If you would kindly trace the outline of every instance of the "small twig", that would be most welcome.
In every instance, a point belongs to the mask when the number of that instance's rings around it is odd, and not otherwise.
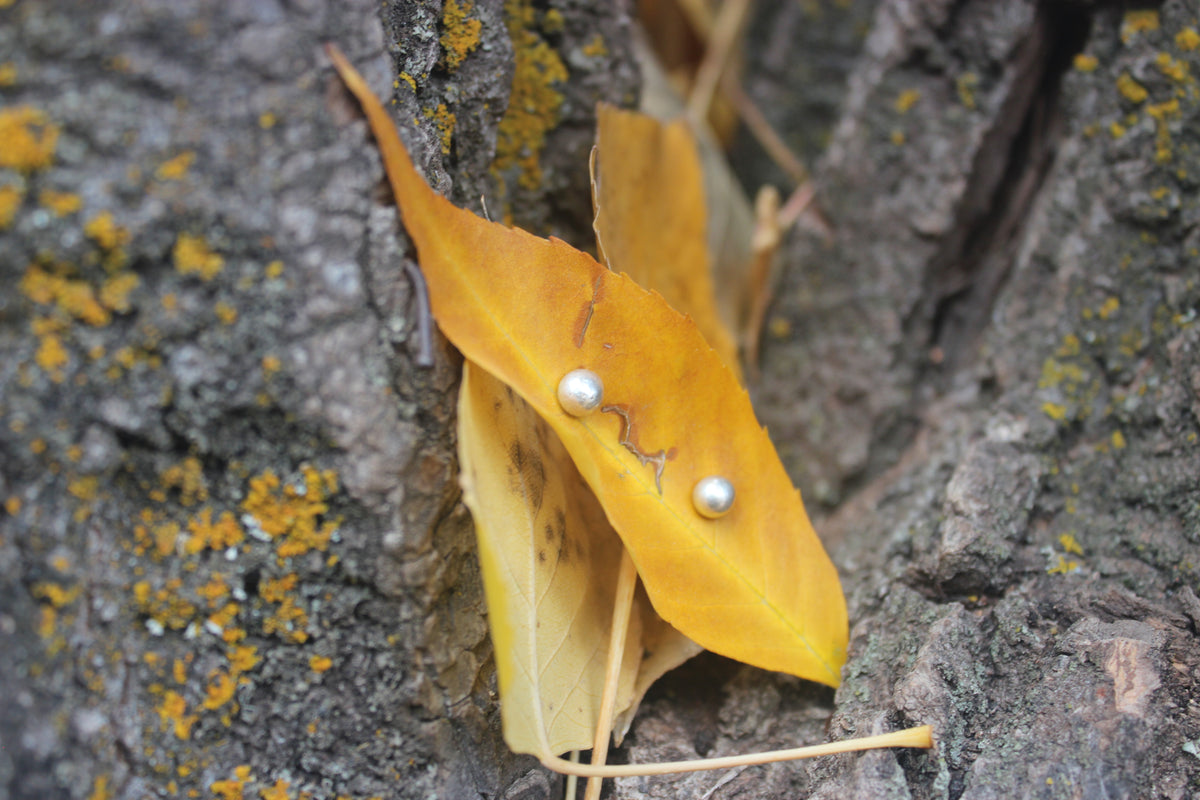
[[[417,325],[416,332],[418,340],[418,350],[414,361],[418,366],[426,368],[432,367],[434,363],[433,346],[432,316],[427,287],[422,273],[417,265],[410,260],[404,260],[404,269],[413,287],[417,316]]]
[[[571,774],[566,776],[564,796],[564,800],[575,800],[577,792],[578,779],[579,775]],[[580,751],[574,750],[569,753],[569,759],[571,763],[579,764]]]
[[[687,108],[689,117],[698,124],[704,121],[722,74],[725,70],[737,39],[747,18],[751,0],[725,0],[719,11],[711,32],[703,59],[697,70],[695,79],[688,99]]]
[[[608,778],[645,776],[722,769],[794,760],[873,749],[894,748],[929,748],[933,746],[932,726],[926,725],[895,732],[805,747],[743,755],[651,764],[605,765],[601,766],[574,764],[560,757],[548,756],[541,757],[541,763],[549,769],[565,774],[577,774],[581,776]]]
[[[775,130],[760,109],[744,91],[734,75],[728,73],[722,77],[720,86],[723,93],[733,106],[751,134],[771,159],[798,184],[804,184],[808,179],[808,171],[804,164],[791,150]]]
[[[638,573],[628,550],[623,548],[615,592],[613,616],[602,698],[593,747],[592,767],[605,764],[610,739],[623,655],[632,608],[633,598],[638,578]],[[599,800],[602,783],[602,777],[589,777],[584,800]]]

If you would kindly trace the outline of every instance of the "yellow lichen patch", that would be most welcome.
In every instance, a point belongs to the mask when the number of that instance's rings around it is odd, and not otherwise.
[[[224,598],[230,594],[230,587],[226,582],[222,574],[213,572],[210,576],[208,581],[197,589],[197,594],[207,601],[209,608],[215,608]]]
[[[1072,533],[1064,533],[1058,537],[1060,544],[1065,552],[1082,556],[1084,552],[1082,547]]]
[[[127,313],[131,308],[129,296],[140,284],[139,276],[131,272],[123,272],[109,278],[102,283],[98,293],[98,299],[101,305],[108,309],[120,313]]]
[[[226,655],[230,665],[231,673],[240,674],[249,672],[256,666],[260,659],[257,655],[257,647],[249,645],[234,645],[228,649]]]
[[[589,58],[602,58],[608,55],[608,48],[601,34],[597,32],[589,42],[582,47],[582,53]]]
[[[188,715],[186,701],[182,696],[173,690],[168,690],[164,695],[163,699],[157,710],[161,723],[165,727],[169,724],[177,738],[185,741],[191,739],[191,729],[198,720],[198,715]]]
[[[965,108],[972,110],[976,108],[976,102],[975,91],[979,82],[979,76],[973,72],[965,72],[956,79],[956,89],[960,101]]]
[[[180,493],[180,501],[183,506],[189,507],[208,498],[208,491],[206,482],[203,475],[203,468],[198,458],[188,457],[181,462],[166,469],[160,474],[160,482],[165,489],[178,489]]]
[[[276,279],[282,276],[284,268],[284,263],[280,260],[274,260],[266,265],[265,272],[267,278],[272,279]]]
[[[196,616],[196,607],[178,594],[182,581],[177,578],[170,578],[162,589],[153,590],[148,581],[139,581],[133,588],[135,602],[139,611],[166,629],[175,630],[183,630]]]
[[[1126,128],[1119,123],[1114,121],[1110,124],[1109,129],[1111,135],[1114,139],[1118,139],[1122,137],[1127,133]]]
[[[211,710],[217,710],[233,699],[237,686],[237,681],[228,673],[222,670],[216,670],[209,674],[209,680],[205,689],[205,699],[201,702],[204,709]]]
[[[1177,98],[1164,102],[1147,106],[1146,111],[1155,120],[1156,130],[1156,163],[1163,164],[1171,160],[1172,154],[1172,145],[1169,122],[1180,115],[1180,107]]]
[[[216,316],[221,323],[227,325],[231,325],[236,322],[238,315],[236,308],[224,301],[219,301],[215,306],[214,311]]]
[[[18,106],[0,110],[0,168],[8,168],[27,173],[48,167],[52,162],[59,134],[59,130],[41,110],[28,106]]]
[[[53,212],[56,216],[61,217],[77,212],[82,206],[82,200],[79,195],[73,193],[59,192],[48,189],[41,191],[38,197],[39,204]]]
[[[1118,430],[1113,432],[1111,436],[1111,442],[1113,449],[1118,450],[1124,449],[1127,445],[1126,440],[1122,432]]]
[[[1156,57],[1155,62],[1159,70],[1167,77],[1176,82],[1184,82],[1188,76],[1188,64],[1184,61],[1173,58],[1168,52],[1159,52]]]
[[[1098,61],[1096,57],[1082,53],[1078,53],[1073,60],[1073,66],[1075,70],[1086,73],[1093,72],[1098,66]]]
[[[1047,416],[1056,421],[1063,421],[1067,415],[1067,409],[1064,405],[1047,401],[1042,404],[1042,410]]]
[[[452,72],[460,66],[469,54],[479,46],[482,24],[480,20],[468,16],[473,9],[472,0],[446,0],[443,9],[443,31],[439,41],[444,52],[447,69]]]
[[[1096,314],[1102,319],[1108,319],[1118,311],[1121,303],[1117,297],[1111,296],[1105,300],[1103,304],[1098,308]]]
[[[0,64],[0,87],[10,87],[16,85],[18,78],[18,69],[15,63],[9,61]]]
[[[290,786],[289,782],[278,778],[272,787],[260,790],[259,794],[262,800],[291,800],[287,790]]]
[[[309,660],[310,669],[318,673],[323,673],[327,671],[332,667],[333,663],[332,659],[324,656],[314,655]]]
[[[277,124],[278,120],[274,113],[267,111],[260,114],[258,120],[259,127],[264,130],[269,130]]]
[[[243,530],[231,512],[223,511],[214,522],[212,518],[212,509],[206,507],[188,521],[187,528],[190,534],[183,547],[185,553],[192,555],[199,553],[205,549],[224,550],[242,543],[245,537]]]
[[[176,270],[182,275],[198,275],[204,280],[210,280],[220,273],[224,265],[224,259],[212,250],[203,237],[183,233],[178,236],[173,251],[173,258]]]
[[[20,511],[22,507],[22,502],[20,498],[14,495],[5,499],[3,506],[5,511],[11,516],[16,516]]]
[[[111,319],[109,312],[99,300],[88,283],[80,279],[66,276],[66,267],[56,266],[54,273],[36,265],[30,265],[20,283],[21,293],[39,305],[54,305],[63,312],[90,325],[105,326]]]
[[[39,582],[32,587],[33,596],[46,602],[55,609],[61,609],[75,601],[80,594],[80,587],[75,586],[68,589],[52,582]]]
[[[322,521],[322,516],[329,510],[325,499],[337,491],[336,474],[328,470],[323,472],[305,464],[301,469],[303,483],[283,486],[274,472],[267,470],[250,480],[248,493],[241,508],[253,518],[263,534],[281,540],[277,547],[277,555],[284,558],[303,554],[313,550],[325,551],[338,524],[338,520]]]
[[[155,171],[155,178],[161,181],[167,181],[180,180],[185,177],[195,158],[195,151],[188,150],[160,164]]]
[[[279,605],[275,613],[264,620],[264,632],[268,635],[277,634],[289,642],[302,643],[307,640],[308,634],[304,629],[307,624],[307,616],[303,609],[298,606],[295,598],[292,594],[298,582],[298,576],[293,573],[280,578],[266,580],[260,587],[260,594],[264,601]]]
[[[264,374],[268,378],[279,371],[282,366],[282,362],[277,356],[271,355],[267,355],[262,358],[261,363],[261,367]]]
[[[236,603],[228,602],[220,609],[208,617],[206,621],[207,626],[214,629],[218,629],[223,633],[226,628],[235,620],[240,610],[240,606]]]
[[[1073,560],[1069,560],[1060,554],[1057,557],[1057,562],[1046,570],[1048,574],[1067,574],[1076,570],[1079,568],[1079,563]]]
[[[889,139],[893,145],[898,146],[905,144],[906,140],[906,136],[903,130],[897,129],[893,129],[889,135]]]
[[[130,239],[130,231],[116,223],[111,212],[105,211],[92,218],[85,224],[84,231],[86,236],[92,240],[102,249],[106,251],[113,251],[127,244]]]
[[[185,661],[181,659],[175,659],[172,668],[172,676],[177,684],[182,684],[186,683],[187,677],[187,665]]]
[[[1159,11],[1130,11],[1125,14],[1121,26],[1120,35],[1123,42],[1129,43],[1136,34],[1147,32],[1152,32],[1158,30],[1160,26]]]
[[[1117,88],[1121,95],[1131,102],[1139,104],[1145,101],[1148,96],[1147,90],[1127,73],[1123,72],[1117,79]]]
[[[918,90],[909,88],[900,92],[893,105],[896,112],[900,114],[905,114],[910,111],[920,98],[920,93]]]
[[[11,185],[0,186],[0,231],[10,227],[22,202],[24,195],[19,187]]]
[[[1186,27],[1177,33],[1174,39],[1175,45],[1182,50],[1190,52],[1200,48],[1200,35],[1194,28]]]
[[[105,775],[100,775],[94,779],[91,791],[88,796],[87,800],[111,800],[114,796],[112,791],[109,786],[109,776]]]
[[[214,795],[222,800],[244,800],[244,793],[245,783],[250,779],[251,769],[249,765],[241,765],[234,769],[234,779],[217,781],[210,784],[209,789]]]
[[[519,171],[518,184],[532,190],[540,185],[542,178],[539,157],[545,143],[545,135],[558,123],[563,97],[553,86],[566,81],[568,72],[559,55],[535,32],[536,13],[530,0],[505,0],[506,23],[514,48],[514,74],[509,106],[499,125],[496,156],[492,168],[501,173],[515,166]]]
[[[442,153],[447,156],[450,152],[452,138],[457,116],[447,109],[443,102],[434,109],[428,109],[424,112],[426,117],[433,120],[439,131],[440,148]]]

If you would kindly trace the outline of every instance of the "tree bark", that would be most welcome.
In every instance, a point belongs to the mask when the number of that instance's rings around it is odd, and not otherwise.
[[[415,266],[364,124],[325,61],[322,43],[337,42],[392,108],[419,166],[455,203],[588,247],[590,212],[586,166],[596,100],[633,104],[638,89],[628,10],[605,3],[529,2],[18,2],[0,10],[0,275],[0,699],[0,788],[11,798],[268,797],[559,797],[561,781],[503,745],[470,519],[458,500],[453,427],[459,358],[434,331],[426,367]],[[705,654],[662,681],[613,758],[644,761],[748,752],[933,723],[938,745],[930,753],[886,751],[715,774],[613,781],[608,797],[1183,798],[1200,793],[1200,513],[1200,345],[1196,184],[1200,27],[1184,2],[1130,15],[1105,2],[865,1],[761,4],[747,34],[745,88],[796,148],[814,160],[818,202],[834,233],[795,232],[786,243],[754,398],[843,575],[853,630],[843,686],[835,692]],[[734,158],[748,187],[781,178],[743,141]]]

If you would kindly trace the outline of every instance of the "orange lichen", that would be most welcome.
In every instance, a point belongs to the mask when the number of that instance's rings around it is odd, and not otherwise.
[[[1131,102],[1139,104],[1145,101],[1148,96],[1147,90],[1127,73],[1123,72],[1117,79],[1117,88],[1121,95]]]
[[[273,471],[267,470],[251,479],[247,496],[241,508],[253,518],[263,533],[273,538],[281,539],[277,547],[277,555],[284,558],[303,554],[313,550],[325,551],[338,524],[337,520],[321,521],[328,508],[326,498],[337,491],[336,474],[329,470],[322,472],[305,464],[301,469],[303,484],[283,486]]]
[[[252,768],[248,765],[240,765],[234,769],[234,779],[217,781],[210,784],[209,789],[222,800],[244,800],[243,791],[246,783],[250,778]]]
[[[282,779],[277,779],[274,785],[266,789],[260,790],[260,797],[264,800],[289,800],[289,796],[287,790],[290,786],[289,782]]]
[[[1172,144],[1169,123],[1172,119],[1178,118],[1180,111],[1179,99],[1173,99],[1162,103],[1152,104],[1146,107],[1146,111],[1155,122],[1156,128],[1156,149],[1155,158],[1157,163],[1164,164],[1170,161],[1172,156]]]
[[[1174,39],[1176,46],[1185,51],[1193,51],[1200,47],[1200,35],[1194,28],[1186,27],[1177,33]]]
[[[55,609],[61,609],[73,602],[79,595],[81,587],[75,586],[68,589],[52,582],[39,582],[32,587],[32,593],[35,597],[45,601]]]
[[[198,720],[198,715],[188,715],[186,701],[182,696],[173,690],[168,690],[164,695],[163,699],[157,710],[160,720],[165,728],[169,724],[177,738],[185,741],[191,739],[191,729]]]
[[[1160,26],[1159,11],[1127,11],[1124,16],[1121,27],[1120,34],[1123,42],[1129,43],[1136,34],[1157,31]]]
[[[188,150],[160,164],[155,171],[155,178],[161,181],[179,180],[185,177],[195,158],[195,151]]]
[[[229,648],[226,654],[231,670],[235,674],[242,674],[250,671],[256,666],[260,659],[257,655],[257,647],[249,645],[234,645]]]
[[[182,684],[186,683],[187,677],[187,665],[183,659],[174,659],[172,670],[174,680],[178,684]]]
[[[188,521],[187,526],[190,535],[184,543],[183,548],[185,553],[191,555],[199,553],[205,549],[222,550],[241,544],[245,538],[243,530],[231,512],[223,511],[214,522],[212,516],[213,512],[211,508],[206,507]]]
[[[119,313],[127,313],[131,308],[129,296],[140,284],[140,279],[137,274],[130,272],[124,272],[109,278],[101,284],[98,294],[99,303],[106,308]]]
[[[312,670],[318,673],[324,673],[332,667],[333,663],[332,659],[324,656],[314,655],[309,659],[309,665]]]
[[[179,578],[170,578],[162,589],[153,590],[148,581],[140,581],[133,586],[134,597],[138,610],[167,629],[182,630],[195,618],[197,609],[194,605],[179,595],[178,591],[182,584]]]
[[[17,106],[0,110],[0,168],[8,168],[27,173],[46,168],[52,163],[60,128],[50,123],[44,111],[29,106]]]
[[[434,109],[428,109],[424,112],[426,117],[433,120],[439,131],[440,146],[441,152],[445,155],[450,154],[453,133],[456,122],[456,117],[443,102]]]
[[[262,358],[261,363],[262,370],[265,376],[269,377],[280,370],[282,366],[282,362],[277,356],[271,355],[267,355]]]
[[[22,506],[22,502],[20,498],[16,496],[9,496],[4,502],[3,506],[5,511],[11,516],[16,516],[20,511]]]
[[[469,54],[479,46],[482,24],[480,20],[468,16],[473,9],[473,3],[469,0],[446,0],[443,9],[443,31],[439,41],[444,52],[447,69],[452,72],[460,66]]]
[[[203,468],[198,458],[188,457],[181,462],[166,469],[160,474],[160,482],[166,489],[178,489],[180,493],[180,502],[183,506],[189,507],[208,498],[208,490],[203,474]]]
[[[236,308],[224,301],[220,301],[215,305],[214,312],[218,319],[222,324],[231,325],[236,322],[238,315]]]
[[[920,97],[920,93],[918,90],[909,88],[900,92],[893,105],[896,112],[900,114],[906,114],[916,104]]]
[[[203,708],[210,710],[217,710],[233,699],[237,686],[237,681],[228,673],[222,670],[214,670],[209,676],[209,681],[205,689],[205,698],[202,703]]]
[[[116,223],[110,211],[104,211],[89,220],[84,227],[85,235],[96,243],[103,250],[112,251],[124,246],[130,241],[130,234],[128,230]]]
[[[24,195],[19,187],[11,185],[0,186],[0,231],[10,227],[22,202]]]
[[[211,573],[209,580],[197,589],[197,594],[207,601],[209,608],[215,608],[224,598],[230,594],[230,588],[221,573]]]
[[[582,53],[589,58],[601,58],[607,56],[609,51],[605,42],[601,34],[597,32],[588,43],[583,46]]]
[[[46,189],[41,191],[38,197],[39,204],[53,212],[56,216],[61,217],[77,212],[82,206],[82,200],[80,195]]]
[[[1184,82],[1188,76],[1188,64],[1182,60],[1174,59],[1168,52],[1159,52],[1156,57],[1155,61],[1156,65],[1162,74],[1174,81],[1179,82]]]
[[[506,23],[514,49],[514,73],[509,106],[498,127],[497,149],[493,169],[500,173],[515,166],[519,169],[518,183],[525,188],[534,189],[542,182],[542,174],[538,160],[545,143],[545,136],[558,122],[564,97],[553,85],[565,82],[568,76],[567,69],[556,51],[535,32],[536,13],[530,0],[505,0]]]
[[[105,775],[100,775],[94,779],[91,792],[88,796],[87,800],[111,800],[114,796],[112,791],[109,786],[109,776]]]
[[[182,233],[177,238],[173,251],[173,258],[176,270],[182,275],[197,275],[204,280],[210,280],[220,273],[224,265],[224,259],[212,250],[203,237]]]
[[[303,630],[307,623],[307,616],[303,609],[298,606],[292,594],[298,581],[298,576],[293,573],[280,578],[265,580],[260,587],[260,594],[264,601],[279,605],[275,613],[264,620],[264,632],[268,634],[278,634],[286,640],[301,643],[307,640],[308,634]]]
[[[91,286],[84,280],[66,276],[66,267],[59,265],[54,266],[54,273],[36,265],[30,265],[20,283],[22,293],[39,305],[55,305],[65,313],[90,325],[99,327],[107,324],[112,319],[109,311],[97,297]]]

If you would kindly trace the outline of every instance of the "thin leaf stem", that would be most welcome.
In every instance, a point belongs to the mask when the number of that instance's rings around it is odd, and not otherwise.
[[[638,574],[632,558],[627,549],[622,548],[622,554],[614,600],[614,607],[604,685],[592,754],[592,767],[602,767],[606,760],[611,734],[622,660],[632,608],[634,592],[637,584]],[[602,776],[589,776],[584,800],[599,800],[602,782]]]
[[[746,765],[755,765],[873,749],[897,747],[910,748],[928,748],[933,746],[932,726],[927,725],[889,733],[804,747],[743,755],[652,764],[602,765],[576,764],[556,756],[543,756],[540,761],[544,766],[560,773],[602,778],[632,777],[731,768]]]

